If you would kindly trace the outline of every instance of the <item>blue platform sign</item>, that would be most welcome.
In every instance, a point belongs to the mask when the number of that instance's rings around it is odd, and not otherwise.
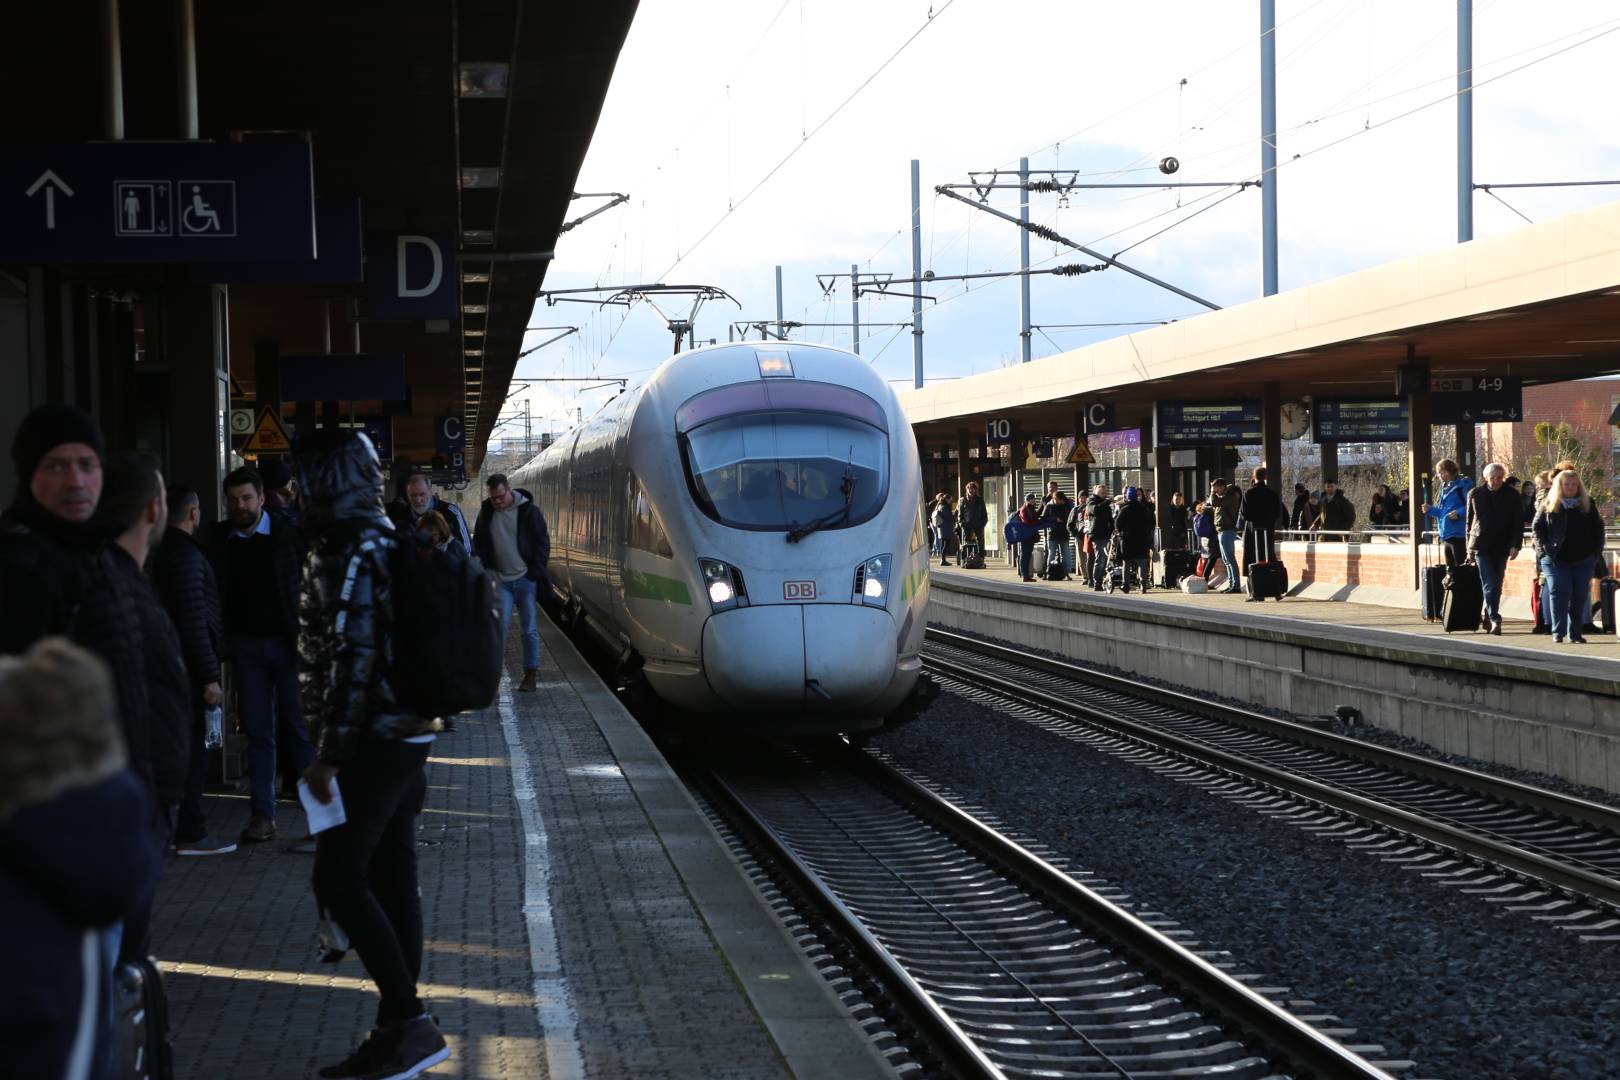
[[[338,284],[359,283],[363,278],[360,199],[353,197],[323,197],[315,199],[317,250],[315,259],[307,261],[279,260],[246,263],[216,262],[196,265],[191,273],[197,281],[237,283],[327,283]]]
[[[1521,376],[1481,375],[1436,377],[1431,380],[1431,398],[1432,422],[1436,424],[1515,422],[1524,419]]]
[[[271,260],[313,260],[317,253],[310,145],[304,143],[106,142],[85,144],[7,146],[0,153],[0,262]]]
[[[300,356],[284,356],[279,359],[281,397],[287,401],[402,401],[408,397],[404,355],[399,353],[367,353]]]
[[[1243,445],[1261,443],[1261,404],[1257,401],[1230,401],[1210,403],[1162,402],[1157,404],[1155,446]]]
[[[1318,443],[1347,443],[1404,442],[1411,436],[1412,426],[1408,420],[1406,402],[1393,399],[1349,398],[1317,398],[1311,405],[1311,432]]]
[[[1092,402],[1086,406],[1084,417],[1084,429],[1086,434],[1112,432],[1118,429],[1115,404],[1107,402]]]
[[[435,423],[435,455],[444,462],[444,471],[452,482],[459,482],[465,479],[465,428],[463,418],[454,415],[437,417]]]
[[[448,236],[419,234],[371,234],[366,240],[367,317],[373,319],[455,319],[460,313],[460,286],[456,247]]]

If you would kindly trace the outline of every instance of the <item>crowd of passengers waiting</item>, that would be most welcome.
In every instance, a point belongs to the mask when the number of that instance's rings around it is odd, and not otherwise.
[[[1154,491],[1128,486],[1116,496],[1099,483],[1083,501],[1070,498],[1054,480],[1044,499],[1031,492],[1008,515],[1004,529],[1022,580],[1036,582],[1036,546],[1063,560],[1063,577],[1078,574],[1094,591],[1104,591],[1112,574],[1122,592],[1154,588],[1150,570],[1156,556],[1191,552],[1190,572],[1217,593],[1239,593],[1257,551],[1268,550],[1277,530],[1285,529],[1323,540],[1347,540],[1357,525],[1356,508],[1332,479],[1315,492],[1296,482],[1291,504],[1286,505],[1271,490],[1262,466],[1247,491],[1222,477],[1215,480],[1208,495],[1187,505],[1183,493],[1174,491],[1161,523]],[[1483,598],[1480,630],[1501,635],[1500,605],[1507,564],[1517,557],[1528,535],[1536,561],[1533,634],[1553,634],[1556,643],[1584,644],[1593,620],[1591,580],[1608,578],[1603,519],[1571,460],[1560,462],[1525,485],[1499,462],[1486,465],[1476,486],[1450,458],[1437,462],[1435,499],[1418,510],[1439,544],[1446,569],[1467,563],[1478,568]],[[988,513],[976,483],[969,483],[960,502],[938,492],[925,514],[931,550],[944,567],[962,549],[982,551]],[[1371,497],[1366,522],[1373,530],[1411,525],[1409,492],[1378,484]],[[1613,618],[1606,605],[1604,632],[1614,633]]]

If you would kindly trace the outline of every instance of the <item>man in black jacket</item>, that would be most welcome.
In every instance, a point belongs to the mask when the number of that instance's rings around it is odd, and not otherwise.
[[[1102,590],[1102,577],[1106,569],[1107,560],[1106,555],[1108,543],[1114,532],[1114,511],[1106,485],[1098,484],[1084,506],[1081,529],[1084,535],[1085,579],[1097,590]]]
[[[177,486],[168,490],[168,526],[153,558],[153,577],[162,602],[177,630],[190,682],[189,690],[191,721],[187,775],[175,825],[175,852],[182,856],[224,855],[236,850],[236,843],[209,836],[202,798],[206,772],[205,717],[208,709],[222,706],[221,666],[225,638],[221,603],[212,566],[195,536],[200,522],[200,499],[194,490]]]
[[[139,625],[133,602],[112,563],[104,527],[92,519],[103,492],[102,437],[93,420],[71,405],[51,404],[34,409],[20,424],[11,448],[18,482],[13,502],[0,521],[0,653],[17,654],[49,635],[67,635],[105,661],[112,671],[122,729],[131,753],[131,766],[150,783],[150,763],[137,753],[146,743],[147,688]]]
[[[538,683],[539,643],[536,602],[540,592],[549,596],[550,586],[544,569],[549,559],[549,535],[544,517],[528,492],[512,489],[505,474],[496,474],[487,480],[488,497],[483,503],[476,523],[475,555],[496,580],[501,600],[503,641],[514,606],[519,613],[522,636],[524,675],[518,691],[533,691]]]
[[[388,514],[395,527],[405,536],[415,531],[421,518],[430,512],[439,512],[451,529],[451,542],[460,544],[464,553],[471,554],[473,550],[472,540],[463,515],[459,507],[434,496],[430,476],[417,472],[407,480],[404,501],[397,501],[389,505]]]
[[[974,544],[982,556],[984,549],[984,532],[989,520],[988,513],[977,482],[969,482],[965,487],[965,493],[957,508],[957,517],[964,539],[964,544]]]
[[[160,539],[167,520],[164,486],[157,461],[147,454],[124,452],[112,456],[107,463],[105,490],[96,514],[115,538],[108,551],[113,569],[131,598],[138,619],[146,676],[147,702],[144,745],[132,745],[132,757],[146,759],[155,807],[148,827],[156,848],[163,850],[169,842],[174,810],[183,795],[189,758],[188,736],[191,728],[190,687],[175,629],[142,569],[155,540]],[[120,953],[122,961],[137,962],[150,954],[150,900],[126,919]]]
[[[394,623],[390,556],[398,540],[383,508],[381,467],[369,440],[358,432],[323,432],[299,445],[298,462],[306,519],[314,540],[304,577],[300,608],[303,701],[317,736],[318,754],[304,772],[312,794],[322,804],[331,803],[335,778],[347,821],[318,833],[313,885],[318,899],[345,932],[381,995],[375,1028],[346,1061],[320,1070],[321,1077],[410,1077],[450,1056],[444,1039],[416,993],[423,952],[423,925],[415,855],[415,822],[426,796],[425,766],[435,735],[435,721],[403,712],[395,697],[391,664]]]
[[[1246,576],[1253,564],[1262,561],[1277,561],[1275,527],[1284,512],[1280,497],[1267,484],[1268,471],[1264,465],[1253,469],[1253,485],[1241,496],[1241,515],[1244,522],[1243,539],[1243,571]],[[1252,595],[1250,601],[1258,601]]]
[[[297,767],[301,770],[313,757],[313,749],[306,731],[299,700],[296,651],[298,594],[303,541],[292,521],[266,507],[261,477],[245,467],[228,474],[223,485],[228,518],[211,527],[209,548],[222,594],[225,624],[236,684],[237,711],[249,738],[250,820],[239,839],[251,843],[274,839],[278,733],[295,741]]]
[[[1356,515],[1355,507],[1331,479],[1324,482],[1318,526],[1322,533],[1321,540],[1343,541],[1348,539],[1347,532],[1355,525]]]

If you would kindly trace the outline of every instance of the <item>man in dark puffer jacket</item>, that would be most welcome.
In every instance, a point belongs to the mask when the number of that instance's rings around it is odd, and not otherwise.
[[[102,437],[93,420],[71,405],[52,404],[34,409],[19,426],[11,448],[17,475],[17,493],[0,519],[0,621],[0,653],[20,653],[47,635],[67,635],[106,661],[113,674],[119,715],[132,768],[149,782],[146,676],[138,620],[127,589],[112,568],[105,527],[91,519],[103,494]]]
[[[190,683],[191,722],[186,780],[175,823],[175,852],[183,856],[225,855],[237,849],[236,843],[209,836],[202,798],[208,757],[204,746],[206,709],[222,705],[221,667],[225,637],[220,598],[210,559],[195,537],[200,523],[200,500],[194,489],[176,486],[168,491],[169,514],[167,531],[153,559],[153,576],[161,600],[177,630]]]
[[[298,447],[298,464],[311,546],[301,593],[299,654],[304,713],[313,727],[318,757],[304,772],[313,796],[329,804],[336,777],[347,823],[318,833],[314,881],[316,896],[344,931],[382,994],[374,1029],[346,1062],[320,1070],[327,1077],[411,1075],[449,1057],[448,1046],[416,993],[423,951],[423,926],[416,870],[414,825],[425,798],[425,764],[435,735],[436,721],[402,713],[392,690],[393,595],[390,562],[397,538],[381,502],[383,484],[377,454],[363,433],[323,432]]]

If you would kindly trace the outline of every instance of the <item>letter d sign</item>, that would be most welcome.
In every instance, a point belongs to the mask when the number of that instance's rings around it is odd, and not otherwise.
[[[418,235],[400,235],[397,240],[396,258],[397,262],[397,294],[400,299],[427,297],[438,290],[443,280],[443,255],[439,244],[430,237]],[[426,249],[431,259],[431,272],[422,287],[412,287],[409,281],[409,263],[408,250],[410,245],[418,245]]]
[[[450,236],[437,234],[373,234],[367,238],[365,272],[367,284],[367,318],[375,320],[455,319],[459,313],[456,249]]]

